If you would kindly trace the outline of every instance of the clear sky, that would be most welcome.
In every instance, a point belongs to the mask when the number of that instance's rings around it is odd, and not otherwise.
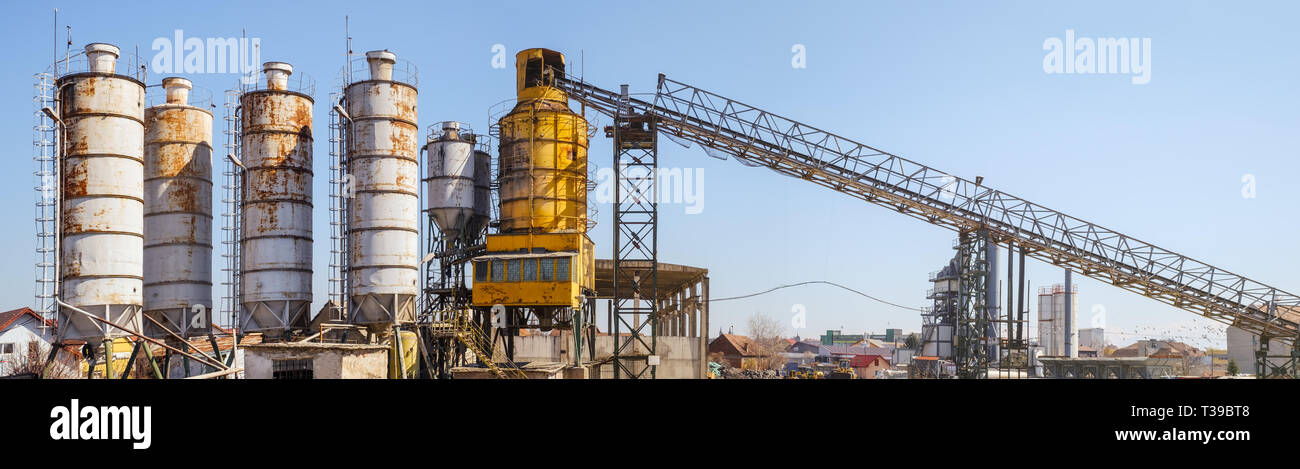
[[[1300,175],[1300,63],[1296,62],[1294,26],[1300,7],[1290,2],[778,2],[368,2],[13,2],[0,19],[11,63],[0,82],[0,135],[9,170],[0,171],[0,215],[11,223],[0,235],[8,257],[0,268],[0,308],[32,304],[34,251],[31,134],[32,74],[45,70],[56,50],[52,11],[59,7],[58,51],[69,23],[75,49],[89,42],[111,42],[151,60],[154,38],[241,36],[260,38],[262,61],[287,61],[316,79],[316,306],[323,300],[327,251],[327,94],[344,59],[344,16],[349,14],[355,52],[387,48],[420,67],[420,125],[458,119],[486,129],[489,106],[513,97],[513,53],[525,48],[545,47],[563,51],[590,82],[612,89],[627,82],[635,93],[652,91],[658,73],[913,159],[1001,190],[1292,292],[1300,292],[1296,173]],[[926,276],[953,256],[951,232],[801,181],[664,143],[659,164],[704,173],[702,213],[686,214],[686,205],[661,205],[659,258],[665,262],[707,267],[715,298],[747,294],[785,283],[827,279],[897,303],[925,307]],[[742,333],[747,316],[760,312],[789,324],[794,304],[805,307],[808,328],[790,332],[812,337],[831,327],[853,332],[919,328],[919,315],[827,286],[808,286],[712,305],[713,331],[733,325]],[[1083,326],[1101,309],[1110,342],[1124,345],[1139,337],[1172,335],[1201,346],[1224,342],[1220,328],[1178,309],[1076,275]],[[1139,86],[1123,74],[1049,74],[1044,72],[1045,40],[1065,37],[1068,29],[1078,38],[1150,38],[1150,82]],[[612,207],[604,204],[592,236],[602,257],[609,257]],[[1031,260],[1028,277],[1035,287],[1061,282],[1061,270]],[[235,83],[235,75],[197,74],[185,76],[218,94]],[[600,134],[592,142],[591,161],[608,168],[611,143]],[[505,46],[508,67],[492,68],[493,45]],[[1254,176],[1255,198],[1243,197],[1243,177]],[[806,68],[792,67],[796,45],[802,45]]]

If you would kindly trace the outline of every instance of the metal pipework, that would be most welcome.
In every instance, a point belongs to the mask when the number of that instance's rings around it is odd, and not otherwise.
[[[419,270],[419,185],[420,178],[417,115],[417,90],[413,84],[393,80],[392,70],[397,55],[385,50],[367,52],[366,57],[370,71],[370,79],[349,84],[344,92],[344,112],[339,114],[349,118],[346,159],[350,190],[345,191],[348,221],[348,266],[349,322],[381,327],[385,325],[414,322]]]
[[[310,316],[312,260],[312,122],[313,100],[309,95],[286,88],[293,67],[283,62],[264,63],[265,88],[247,92],[240,96],[241,116],[241,153],[238,158],[244,165],[244,185],[241,212],[241,294],[240,330],[248,332],[260,331],[273,335],[304,325]]]
[[[184,78],[170,77],[162,80],[167,103],[148,108],[145,113],[146,128],[144,161],[145,179],[144,310],[147,317],[155,319],[165,327],[185,337],[206,334],[213,305],[211,296],[212,278],[212,132],[213,114],[207,110],[187,104],[192,83]],[[151,321],[144,325],[144,332],[154,338],[168,335]],[[194,315],[201,312],[203,317],[195,321]],[[200,322],[199,327],[192,327],[191,322]]]
[[[108,44],[97,43],[85,46],[90,71],[61,76],[57,82],[60,118],[64,138],[61,152],[60,265],[59,299],[81,310],[93,311],[98,317],[139,328],[143,284],[143,198],[144,84],[132,77],[114,74],[119,48]],[[60,339],[82,339],[94,342],[120,336],[121,332],[84,316],[59,313]]]

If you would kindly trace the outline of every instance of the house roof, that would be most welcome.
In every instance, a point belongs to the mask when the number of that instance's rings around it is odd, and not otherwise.
[[[8,329],[14,322],[23,317],[29,315],[39,321],[43,321],[47,326],[54,327],[56,322],[50,320],[46,320],[40,315],[28,307],[20,308],[0,313],[0,331]]]
[[[885,365],[889,365],[889,360],[887,357],[880,355],[855,355],[852,360],[850,366],[855,368],[871,366],[878,358],[883,361]]]
[[[710,343],[709,348],[711,352],[721,351],[725,353],[729,349],[739,354],[743,357],[756,357],[762,355],[756,344],[748,337],[740,335],[730,334],[722,334],[716,339]]]

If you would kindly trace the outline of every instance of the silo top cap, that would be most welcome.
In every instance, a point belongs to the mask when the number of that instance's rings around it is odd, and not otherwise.
[[[377,50],[375,51],[370,51],[366,53],[366,59],[372,61],[377,60],[386,62],[395,63],[396,59],[396,55],[388,50]]]
[[[85,46],[84,50],[87,54],[98,53],[108,53],[117,58],[120,54],[120,48],[114,45],[105,43],[90,43]]]
[[[283,62],[266,62],[263,66],[263,72],[276,71],[280,71],[286,74],[292,74],[293,68],[290,64]]]
[[[162,79],[162,86],[166,89],[173,89],[175,88],[190,89],[194,88],[190,80],[180,77],[170,77]]]
[[[460,123],[456,121],[447,121],[442,124],[442,128],[446,131],[459,130],[460,128]]]

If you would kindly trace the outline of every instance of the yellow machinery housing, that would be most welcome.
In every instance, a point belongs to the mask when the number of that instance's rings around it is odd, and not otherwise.
[[[568,108],[568,94],[547,85],[550,73],[564,73],[564,55],[545,49],[528,49],[517,54],[517,105],[500,119],[499,164],[500,233],[488,235],[484,254],[474,258],[473,305],[477,307],[507,306],[540,309],[582,307],[585,292],[594,291],[594,247],[587,235],[587,168],[588,122]],[[549,318],[538,318],[549,324]]]

